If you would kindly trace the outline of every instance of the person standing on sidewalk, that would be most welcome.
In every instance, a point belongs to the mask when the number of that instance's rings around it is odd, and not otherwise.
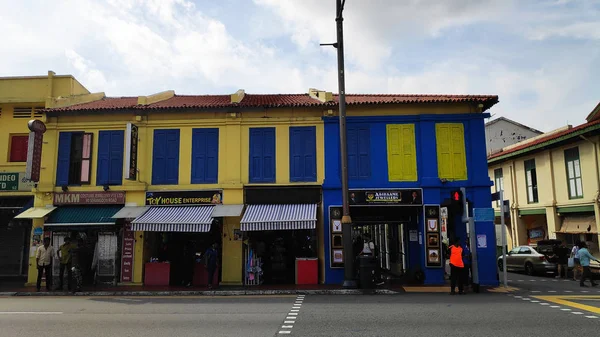
[[[558,274],[555,278],[561,278],[564,272],[564,278],[566,279],[568,276],[568,263],[569,251],[564,242],[562,242],[560,246],[554,248],[554,254],[556,258],[558,270]]]
[[[205,254],[205,264],[207,269],[208,279],[208,285],[209,289],[213,289],[213,281],[214,277],[217,267],[217,260],[218,256],[217,249],[217,244],[213,243],[211,247],[208,248]]]
[[[463,260],[463,250],[460,244],[460,239],[456,238],[453,245],[450,248],[450,256],[451,278],[451,295],[456,294],[455,290],[458,283],[459,296],[464,294],[463,282],[464,280],[463,274],[465,268]]]
[[[38,292],[41,290],[41,286],[42,276],[45,272],[46,282],[46,288],[49,292],[52,288],[52,261],[55,254],[54,249],[50,244],[50,238],[46,237],[43,241],[43,245],[39,247],[36,252],[36,264],[38,272],[37,281],[36,287]]]
[[[64,242],[59,248],[57,255],[60,261],[59,282],[58,290],[63,290],[64,285],[63,281],[65,270],[67,271],[67,276],[68,290],[71,291],[72,287],[72,281],[71,283],[72,275],[71,252],[72,246],[70,237],[65,237]]]
[[[472,254],[470,250],[469,246],[467,242],[465,242],[462,246],[463,252],[462,252],[464,268],[463,274],[463,278],[464,288],[466,289],[470,287],[471,283],[471,277],[472,269],[471,271],[472,263],[471,265],[472,258]]]
[[[589,278],[592,286],[597,286],[598,284],[594,282],[592,276],[590,268],[590,261],[593,260],[600,263],[600,260],[597,259],[590,254],[585,243],[581,242],[578,253],[578,257],[583,268],[583,273],[580,280],[580,286],[585,287],[586,285],[584,283],[587,278]]]
[[[581,277],[581,272],[582,270],[579,258],[578,257],[578,253],[581,242],[578,241],[573,247],[571,251],[571,259],[572,257],[574,261],[573,272],[573,280],[576,281]]]

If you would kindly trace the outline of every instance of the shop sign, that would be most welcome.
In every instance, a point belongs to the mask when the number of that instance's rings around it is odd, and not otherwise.
[[[58,206],[61,205],[89,205],[112,204],[125,204],[125,192],[63,192],[63,193],[54,193],[54,205]]]
[[[127,123],[125,139],[126,139],[125,155],[124,166],[125,164],[124,175],[124,179],[129,180],[137,180],[137,164],[138,142],[138,127],[132,123]]]
[[[343,232],[343,226],[341,222],[342,212],[342,207],[335,207],[331,206],[329,209],[330,240],[330,268],[343,268],[344,266]]]
[[[46,126],[41,120],[32,120],[28,122],[28,127],[30,131],[28,142],[28,148],[26,166],[26,179],[33,182],[38,182],[40,177],[41,161],[43,139],[43,135],[46,131]]]
[[[0,173],[0,191],[30,191],[34,187],[34,183],[28,180],[25,173]]]
[[[349,190],[349,203],[352,205],[422,205],[422,189],[395,189],[391,190]]]
[[[133,282],[133,265],[134,257],[135,233],[131,229],[131,225],[127,224],[124,228],[123,237],[122,257],[121,270],[121,282]]]
[[[222,190],[202,190],[200,191],[190,191],[146,192],[146,205],[153,206],[165,206],[188,205],[215,204],[222,204]]]

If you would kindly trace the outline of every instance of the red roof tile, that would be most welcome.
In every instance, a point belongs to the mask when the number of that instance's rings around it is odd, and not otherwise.
[[[334,95],[332,102],[322,102],[311,97],[307,94],[246,94],[241,102],[236,104],[230,102],[230,95],[176,95],[171,98],[150,105],[137,105],[137,97],[104,98],[98,101],[59,108],[44,110],[53,112],[68,111],[114,110],[125,109],[171,109],[246,107],[268,108],[281,107],[332,107],[338,105],[338,95]],[[498,102],[498,96],[488,95],[410,95],[392,94],[370,95],[353,94],[345,96],[348,105],[402,104],[417,103],[454,103],[467,102],[482,103],[485,111]]]
[[[544,137],[541,137],[533,141],[522,144],[514,147],[507,150],[498,152],[493,154],[488,157],[488,161],[511,154],[529,148],[554,140],[558,139],[564,136],[584,130],[588,128],[593,127],[600,124],[600,120],[596,120],[591,122],[582,124],[578,126],[569,129],[554,133]]]

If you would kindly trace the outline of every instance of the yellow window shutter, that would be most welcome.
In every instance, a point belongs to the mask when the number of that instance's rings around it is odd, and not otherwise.
[[[467,180],[466,158],[464,136],[464,127],[462,123],[440,123],[436,125],[436,138],[438,165],[438,170],[439,178],[458,180]]]
[[[414,124],[389,124],[387,127],[387,139],[388,161],[388,176],[390,181],[417,181],[416,150]]]

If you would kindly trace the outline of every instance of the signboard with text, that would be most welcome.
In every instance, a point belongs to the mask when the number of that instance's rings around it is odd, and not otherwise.
[[[54,193],[54,205],[58,206],[63,205],[90,205],[113,204],[125,204],[125,192],[63,192],[63,193]]]
[[[422,205],[422,189],[392,189],[388,190],[349,190],[349,201],[350,205]]]
[[[125,151],[124,170],[124,179],[129,180],[137,180],[137,164],[138,142],[138,127],[132,123],[128,123],[126,129],[126,133],[125,137],[126,141]]]
[[[25,173],[0,173],[0,191],[31,191],[35,184],[28,180]]]
[[[135,240],[134,233],[131,229],[131,225],[127,223],[124,227],[123,236],[122,256],[121,271],[121,282],[133,282],[133,270],[134,252]]]
[[[43,135],[46,131],[46,126],[41,120],[32,120],[28,122],[28,127],[30,131],[29,135],[26,166],[26,171],[25,175],[27,180],[34,182],[38,182],[40,178],[41,161],[43,141]]]
[[[200,190],[198,191],[174,191],[146,192],[146,205],[151,206],[165,206],[190,205],[213,204],[222,204],[222,190]]]

